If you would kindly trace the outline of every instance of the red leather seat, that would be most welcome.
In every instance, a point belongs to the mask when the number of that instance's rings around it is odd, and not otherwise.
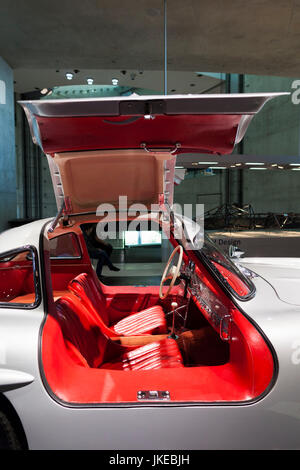
[[[179,350],[176,341],[170,338],[166,338],[158,342],[154,342],[124,353],[116,359],[106,363],[103,367],[116,370],[143,370],[178,367],[183,367],[182,358]]]
[[[175,340],[168,338],[158,342],[153,342],[141,347],[128,347],[115,343],[102,333],[101,328],[95,323],[95,319],[76,297],[71,294],[69,296],[62,297],[56,301],[56,319],[60,325],[66,346],[70,355],[77,364],[87,367],[129,371],[130,370],[144,370],[179,367],[183,367],[182,357]]]
[[[157,305],[136,313],[129,313],[125,318],[114,324],[110,320],[107,309],[105,296],[97,286],[92,276],[86,273],[82,273],[75,278],[70,282],[68,287],[70,291],[79,297],[84,304],[96,317],[100,317],[99,321],[105,334],[109,336],[127,336],[147,334],[163,334],[167,332],[167,326],[165,316],[162,307]]]

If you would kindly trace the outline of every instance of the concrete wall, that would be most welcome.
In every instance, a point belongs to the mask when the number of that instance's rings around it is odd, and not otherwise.
[[[299,146],[300,124],[300,104],[296,105],[292,103],[291,96],[274,99],[265,105],[261,112],[254,118],[243,141],[243,150],[245,154],[254,155],[275,155],[296,156],[300,155]],[[251,203],[255,211],[260,212],[300,212],[300,172],[287,170],[257,171],[245,170],[243,174],[243,195],[244,203]],[[244,92],[278,92],[282,91],[293,92],[294,90],[291,86],[295,78],[274,77],[250,75],[244,75]]]
[[[299,154],[300,113],[300,104],[296,105],[292,103],[291,95],[274,99],[266,104],[262,110],[253,119],[243,140],[244,150],[244,154],[271,155],[290,155],[294,156]],[[293,92],[292,83],[297,78],[291,78],[249,75],[244,75],[244,93],[265,92]]]
[[[8,64],[0,57],[0,231],[8,228],[7,221],[16,218],[16,173],[15,150],[15,136],[14,113],[13,73]]]
[[[16,154],[17,176],[17,217],[23,219],[39,219],[56,215],[57,209],[47,159],[38,146],[33,143],[28,124],[24,111],[16,101],[23,99],[23,96],[15,94],[15,118]]]
[[[225,180],[223,171],[216,171],[210,175],[205,175],[205,173],[200,171],[187,172],[183,182],[174,188],[174,202],[182,205],[187,204],[204,204],[204,211],[212,209],[225,203]],[[193,213],[193,217],[197,214]]]

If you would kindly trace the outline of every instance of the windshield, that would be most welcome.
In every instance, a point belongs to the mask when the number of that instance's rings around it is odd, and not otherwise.
[[[204,243],[202,248],[199,252],[205,259],[210,267],[218,276],[228,289],[236,296],[241,299],[245,300],[255,292],[255,288],[250,279],[245,276],[225,253],[218,249],[215,243],[211,240],[207,234],[205,234]]]

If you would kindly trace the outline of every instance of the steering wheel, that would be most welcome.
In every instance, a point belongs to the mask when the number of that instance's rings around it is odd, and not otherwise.
[[[169,294],[179,274],[180,268],[182,263],[183,255],[183,249],[181,245],[178,245],[173,251],[169,258],[161,279],[159,291],[159,295],[160,299],[165,299]],[[168,271],[173,258],[178,251],[179,253],[179,257],[177,265],[172,266],[169,272]],[[165,282],[171,279],[171,282],[166,292],[164,294],[163,291],[163,287]]]

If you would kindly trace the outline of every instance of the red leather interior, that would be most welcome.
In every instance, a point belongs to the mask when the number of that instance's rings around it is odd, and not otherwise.
[[[196,266],[196,274],[212,293],[225,305],[232,317],[232,339],[229,344],[230,348],[230,356],[228,361],[221,365],[182,366],[176,343],[165,340],[140,347],[123,346],[109,339],[108,335],[115,336],[115,332],[111,326],[123,320],[124,315],[135,314],[146,307],[152,307],[158,300],[158,291],[157,286],[138,287],[134,286],[104,286],[97,283],[95,294],[100,296],[99,303],[106,306],[105,312],[111,324],[107,326],[101,319],[97,310],[91,304],[85,304],[74,292],[66,294],[62,293],[63,298],[56,303],[57,308],[55,312],[52,295],[48,295],[47,316],[42,332],[41,355],[43,372],[49,388],[58,398],[68,403],[85,404],[106,403],[110,404],[131,403],[137,404],[137,390],[166,390],[170,392],[171,402],[194,403],[246,402],[262,395],[277,377],[273,354],[266,340],[259,330],[237,308],[202,264],[194,253],[183,254],[185,263],[192,259]],[[51,264],[53,286],[49,285],[46,289],[61,291],[66,290],[69,282],[80,273],[85,272],[94,275],[86,249],[82,244],[83,259],[68,263],[68,272],[65,271],[66,261],[58,260]],[[209,312],[194,298],[196,313],[205,318],[213,326]],[[172,292],[181,295],[175,286]],[[82,288],[81,296],[86,293]]]
[[[177,140],[181,142],[181,146],[177,153],[183,152],[214,153],[229,154],[233,150],[238,126],[243,115],[231,114],[221,114],[199,115],[191,114],[189,115],[181,115],[163,116],[157,115],[150,121],[139,119],[129,125],[109,125],[108,121],[101,116],[58,117],[36,116],[44,152],[51,154],[58,152],[107,149],[111,149],[113,141],[115,149],[140,149],[141,135],[145,142],[159,142],[162,148],[168,148],[176,135]],[[115,123],[126,120],[132,116],[110,116],[109,121]]]
[[[163,310],[161,306],[157,305],[141,311],[130,315],[120,321],[113,326],[115,333],[120,336],[122,335],[127,336],[139,335],[144,334],[163,334],[167,332],[167,327],[165,318]]]
[[[172,402],[233,402],[247,401],[257,397],[264,392],[270,383],[274,368],[272,356],[266,344],[257,330],[241,313],[235,310],[234,315],[234,340],[230,345],[230,361],[223,365],[180,367],[176,360],[178,352],[173,354],[173,343],[163,341],[151,351],[140,347],[136,348],[125,347],[103,338],[95,324],[89,318],[87,309],[70,313],[69,304],[65,299],[59,301],[58,315],[53,311],[47,316],[42,335],[42,361],[43,369],[48,386],[57,397],[68,403],[86,404],[105,403],[137,403],[137,390],[169,390]],[[147,363],[153,359],[155,367],[147,369]],[[143,363],[133,362],[133,361],[143,359]],[[105,351],[101,351],[101,346],[105,346]],[[167,359],[165,355],[166,349],[168,354]],[[138,355],[136,359],[132,353]]]
[[[182,358],[175,340],[167,338],[157,342],[153,342],[141,347],[139,347],[131,351],[124,352],[121,356],[114,360],[107,363],[103,366],[107,369],[122,370],[145,370],[166,368],[183,367]]]
[[[51,275],[52,285],[54,290],[66,290],[70,281],[79,274],[83,272],[89,272],[93,269],[91,266],[90,262],[87,264],[81,262],[79,263],[76,259],[73,263],[73,260],[68,261],[64,260],[51,260]]]
[[[144,370],[177,367],[183,367],[182,359],[177,345],[175,341],[168,338],[158,342],[151,343],[141,347],[128,347],[115,343],[105,336],[95,321],[95,317],[84,307],[76,297],[70,295],[56,300],[56,318],[61,328],[64,340],[70,356],[74,360],[76,364],[93,368],[101,368],[119,370]]]
[[[242,297],[246,296],[250,291],[249,287],[233,272],[228,269],[224,266],[223,267],[220,263],[214,262],[213,261],[214,266],[218,269],[221,274],[233,289],[236,293]]]
[[[68,287],[70,291],[80,298],[81,301],[91,310],[96,312],[101,318],[106,325],[109,326],[110,322],[107,312],[106,305],[106,300],[101,290],[97,288],[96,284],[91,275],[87,273],[81,273],[69,282]]]
[[[75,294],[81,301],[96,317],[100,317],[99,325],[109,327],[111,331],[110,333],[105,327],[105,333],[109,335],[130,335],[153,334],[163,334],[167,332],[167,326],[164,312],[161,306],[157,305],[143,310],[139,312],[133,313],[128,312],[126,317],[119,321],[113,324],[112,320],[109,315],[109,310],[106,304],[106,299],[101,290],[101,285],[97,286],[92,276],[87,273],[82,273],[70,282],[68,286],[71,292]]]
[[[0,302],[13,302],[20,303],[17,297],[25,295],[32,294],[34,302],[35,296],[32,262],[28,261],[14,261],[2,262],[0,268]]]

